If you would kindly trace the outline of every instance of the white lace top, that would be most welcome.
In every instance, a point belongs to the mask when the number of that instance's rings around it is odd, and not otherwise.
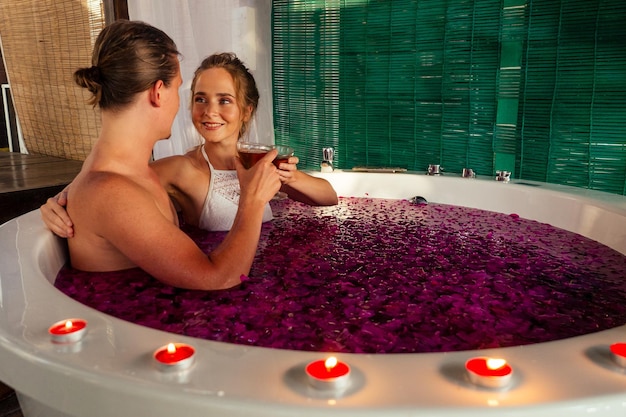
[[[227,231],[231,229],[238,207],[240,192],[240,188],[236,170],[217,170],[213,168],[206,154],[204,147],[202,147],[201,151],[211,171],[211,177],[208,192],[203,207],[199,222],[199,227],[206,230],[213,231]],[[263,222],[269,221],[273,219],[271,208],[267,203],[263,217]]]

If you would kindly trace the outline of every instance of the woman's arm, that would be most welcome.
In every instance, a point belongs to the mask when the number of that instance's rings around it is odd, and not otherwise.
[[[322,178],[314,177],[298,170],[296,165],[300,160],[295,156],[291,156],[287,163],[281,163],[278,171],[282,184],[281,191],[287,193],[290,198],[310,205],[323,206],[336,205],[338,201],[336,192],[329,182]]]
[[[40,207],[40,212],[42,219],[48,228],[54,233],[60,237],[65,238],[71,238],[74,234],[73,224],[65,208],[67,204],[67,194],[70,185],[68,185],[59,193],[55,196],[47,199],[46,203]]]

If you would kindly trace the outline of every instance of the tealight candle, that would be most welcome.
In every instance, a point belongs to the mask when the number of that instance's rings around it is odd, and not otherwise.
[[[466,362],[465,366],[471,382],[477,385],[489,388],[500,388],[509,384],[512,378],[513,370],[511,366],[503,359],[490,358],[484,357],[471,358]]]
[[[86,333],[87,325],[87,321],[77,318],[73,318],[60,321],[53,324],[48,331],[51,337],[51,340],[56,343],[74,343],[82,339]]]
[[[331,356],[325,360],[317,360],[308,364],[305,369],[309,382],[314,388],[326,390],[334,389],[335,390],[345,388],[349,381],[350,371],[350,367],[345,363],[337,360],[335,357]]]
[[[616,363],[622,367],[626,367],[626,343],[615,343],[610,346],[610,350],[613,358]]]
[[[169,344],[158,349],[154,353],[154,358],[159,365],[161,370],[166,371],[179,371],[187,369],[193,364],[194,360],[195,349],[189,345],[181,343],[169,343]]]

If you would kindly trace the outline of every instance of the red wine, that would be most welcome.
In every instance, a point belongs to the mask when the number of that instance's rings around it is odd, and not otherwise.
[[[255,164],[267,154],[268,150],[254,149],[247,150],[239,150],[240,159],[244,167],[248,169],[255,165]]]

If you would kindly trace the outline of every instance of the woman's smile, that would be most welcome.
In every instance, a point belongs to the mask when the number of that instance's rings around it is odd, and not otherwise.
[[[244,116],[237,101],[235,82],[229,72],[222,68],[210,68],[201,73],[196,80],[192,104],[192,119],[198,130],[203,136],[205,140],[213,143],[227,140],[233,143],[237,141],[244,122]]]
[[[213,122],[202,122],[201,124],[204,129],[209,130],[216,130],[223,126],[224,125],[223,123]]]

